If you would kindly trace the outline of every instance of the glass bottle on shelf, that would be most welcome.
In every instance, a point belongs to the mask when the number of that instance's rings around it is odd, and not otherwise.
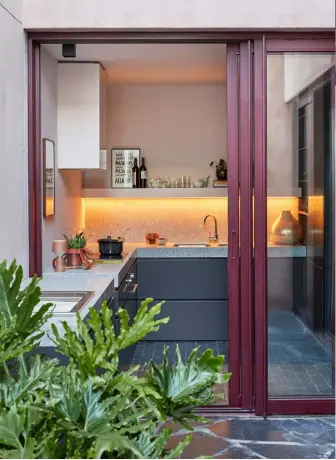
[[[145,160],[143,156],[142,161],[142,163],[140,169],[140,188],[147,188],[147,169],[145,165]]]
[[[132,184],[133,188],[139,188],[140,186],[140,171],[137,162],[137,158],[134,158],[134,164],[132,170]]]

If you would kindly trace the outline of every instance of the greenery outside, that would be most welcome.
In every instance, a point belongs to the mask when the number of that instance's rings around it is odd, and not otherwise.
[[[178,458],[192,437],[188,435],[175,449],[167,451],[165,447],[172,431],[162,428],[165,421],[170,417],[192,432],[191,420],[203,420],[194,414],[194,409],[215,402],[213,387],[216,383],[228,382],[230,374],[222,374],[224,356],[213,356],[212,349],[200,354],[196,348],[184,364],[177,347],[177,364],[171,366],[166,349],[161,366],[150,362],[147,374],[143,377],[137,377],[137,367],[124,371],[119,370],[119,353],[168,322],[169,318],[157,319],[164,302],[152,306],[153,299],[148,299],[142,303],[132,324],[125,310],[119,309],[121,328],[119,335],[114,331],[112,313],[104,302],[100,311],[90,308],[90,319],[85,323],[77,314],[77,331],[71,330],[65,321],[62,326],[62,334],[53,325],[51,337],[58,351],[68,359],[68,365],[61,365],[57,360],[36,355],[43,333],[41,329],[52,316],[53,304],[47,304],[35,311],[40,298],[39,280],[36,276],[25,289],[21,289],[23,269],[14,262],[8,266],[4,261],[0,266],[0,458]]]

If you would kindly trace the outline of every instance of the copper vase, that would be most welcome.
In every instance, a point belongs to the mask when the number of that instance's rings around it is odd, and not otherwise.
[[[296,244],[300,241],[302,234],[302,230],[299,222],[295,219],[290,210],[283,210],[280,215],[273,225],[272,230],[271,237],[271,241],[276,244],[281,245],[292,245]]]

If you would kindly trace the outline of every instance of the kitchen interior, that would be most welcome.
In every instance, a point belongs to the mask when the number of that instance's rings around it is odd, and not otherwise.
[[[44,174],[43,262],[42,301],[54,299],[56,306],[53,321],[56,325],[64,319],[75,328],[75,311],[86,317],[89,305],[98,308],[105,299],[115,312],[115,329],[119,329],[117,307],[126,308],[132,320],[140,304],[147,297],[165,301],[161,315],[170,317],[169,323],[135,346],[125,350],[120,358],[122,366],[139,365],[142,372],[150,360],[161,362],[164,345],[170,346],[169,355],[174,360],[175,345],[179,344],[184,360],[195,346],[226,355],[225,372],[228,367],[228,222],[227,163],[226,44],[49,44],[41,46],[41,128]],[[268,246],[269,393],[271,397],[307,394],[327,395],[333,393],[331,371],[332,352],[329,338],[333,333],[324,313],[322,323],[317,311],[331,309],[326,292],[331,286],[331,269],[326,247],[330,242],[330,181],[325,167],[319,176],[320,184],[306,176],[314,165],[314,150],[302,147],[301,94],[306,97],[307,85],[295,90],[291,72],[293,56],[268,57],[267,88],[268,196],[267,200]],[[288,383],[288,372],[296,374],[295,365],[301,366],[301,376],[324,370],[324,383],[310,390]],[[314,149],[322,152],[325,164],[331,161],[330,126]],[[322,279],[317,280],[310,263],[322,246]],[[218,387],[219,405],[228,404],[228,387]],[[320,98],[323,114],[328,104],[327,88]],[[43,345],[46,352],[54,352],[47,337]],[[324,303],[316,292],[322,282]],[[317,239],[318,234],[324,236],[323,242]]]

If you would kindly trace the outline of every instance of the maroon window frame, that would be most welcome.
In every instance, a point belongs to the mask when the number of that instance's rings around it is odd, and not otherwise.
[[[255,311],[255,329],[256,335],[255,348],[256,352],[255,357],[256,391],[256,415],[279,414],[335,414],[335,398],[329,398],[297,397],[268,398],[268,362],[267,358],[268,338],[267,329],[268,323],[267,284],[267,160],[266,139],[267,133],[266,124],[267,110],[266,87],[267,82],[266,69],[267,54],[292,52],[303,53],[318,53],[335,52],[335,39],[331,33],[329,37],[315,37],[283,39],[276,39],[265,36],[260,40],[255,40],[254,81],[254,116],[255,134],[254,138],[255,168],[254,178],[255,182],[254,193],[254,235],[255,291],[254,295]]]

